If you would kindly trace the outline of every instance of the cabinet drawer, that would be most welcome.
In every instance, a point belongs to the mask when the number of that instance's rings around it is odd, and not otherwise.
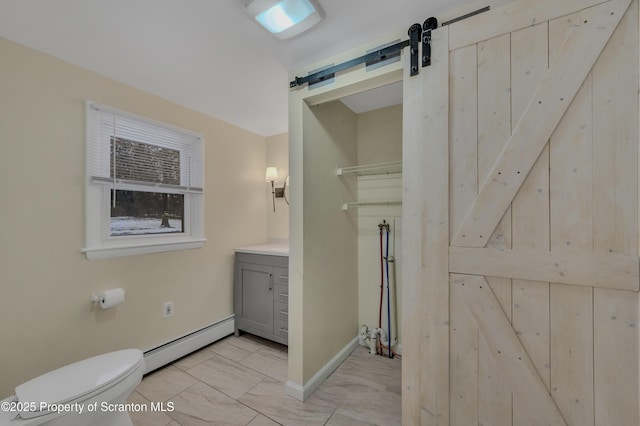
[[[274,270],[274,283],[277,284],[288,285],[288,268],[275,267]]]
[[[236,252],[235,255],[235,261],[240,262],[258,264],[279,267],[287,269],[288,265],[288,256],[281,256],[265,255],[248,253]]]
[[[289,339],[288,338],[288,321],[279,319],[275,319],[274,322],[274,333],[275,335],[281,337]]]
[[[281,302],[275,301],[274,304],[274,318],[279,319],[277,318],[287,321],[288,319],[288,303]]]
[[[280,284],[275,284],[274,287],[273,301],[285,303],[288,305],[288,286]]]

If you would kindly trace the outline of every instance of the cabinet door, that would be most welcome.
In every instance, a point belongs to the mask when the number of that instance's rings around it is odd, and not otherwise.
[[[239,321],[242,327],[249,327],[270,333],[273,333],[273,267],[261,265],[242,263],[238,263],[237,277],[238,281],[236,288],[238,293],[236,300],[236,321]]]

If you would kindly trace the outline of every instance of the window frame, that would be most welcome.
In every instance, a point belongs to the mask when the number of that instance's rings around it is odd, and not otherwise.
[[[200,134],[173,126],[90,101],[86,101],[86,119],[85,200],[85,246],[81,250],[89,260],[199,248],[204,246],[206,240],[204,236],[204,137]],[[157,130],[184,134],[186,138],[190,138],[200,142],[192,144],[191,148],[200,151],[196,161],[202,162],[198,166],[202,172],[202,186],[196,190],[149,186],[145,187],[130,183],[116,182],[107,182],[103,179],[97,179],[93,176],[92,163],[96,161],[92,156],[95,143],[95,127],[99,114],[110,114],[152,126]],[[123,190],[162,192],[184,195],[184,215],[183,220],[184,232],[155,234],[111,236],[111,189]],[[99,144],[106,143],[101,139]]]

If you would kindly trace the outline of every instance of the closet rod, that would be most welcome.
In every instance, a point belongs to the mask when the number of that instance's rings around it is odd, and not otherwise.
[[[389,162],[346,167],[338,168],[336,172],[337,175],[350,174],[348,173],[367,174],[373,174],[398,173],[402,172],[402,161],[395,161],[393,162]]]
[[[376,202],[350,202],[342,204],[342,210],[347,211],[350,207],[373,206],[401,206],[403,201],[378,201]]]

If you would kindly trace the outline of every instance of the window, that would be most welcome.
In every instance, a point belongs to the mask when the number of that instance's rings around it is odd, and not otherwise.
[[[203,234],[203,170],[203,137],[197,134],[87,101],[86,178],[86,246],[83,250],[89,259],[102,258],[201,247],[205,242]]]

